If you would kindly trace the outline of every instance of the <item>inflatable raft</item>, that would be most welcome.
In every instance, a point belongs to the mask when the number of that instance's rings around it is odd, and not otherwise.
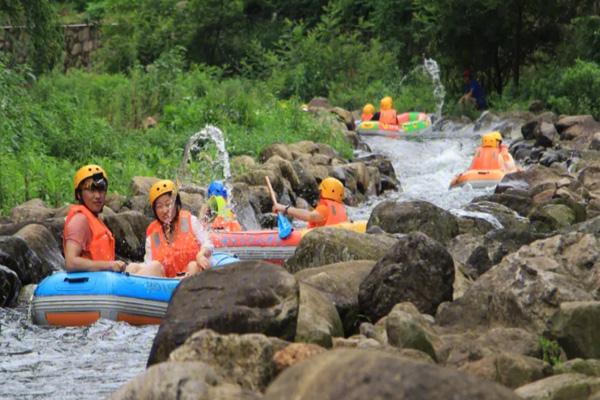
[[[416,112],[409,112],[397,115],[398,124],[387,124],[377,121],[361,121],[357,128],[357,133],[364,136],[377,136],[397,139],[415,136],[420,131],[431,126],[431,120],[427,114]]]
[[[166,311],[171,295],[179,283],[180,279],[159,278],[106,271],[99,272],[76,272],[70,273],[62,272],[56,273],[44,279],[36,288],[31,305],[32,320],[35,324],[51,326],[80,326],[92,324],[100,318],[127,322],[133,325],[159,324]],[[237,257],[222,253],[215,253],[211,260],[212,268],[218,268],[239,261]]]
[[[212,243],[219,251],[231,254],[234,254],[242,260],[263,260],[278,264],[281,264],[293,255],[302,238],[311,229],[302,229],[292,231],[291,235],[285,239],[280,238],[277,230],[248,231],[228,232],[212,232],[210,236]],[[356,221],[326,226],[334,228],[346,229],[361,233],[365,233],[367,221]]]
[[[506,174],[518,171],[513,159],[508,150],[489,147],[479,147],[469,169],[453,178],[450,184],[450,189],[469,185],[474,188],[483,188],[495,186],[501,181]]]

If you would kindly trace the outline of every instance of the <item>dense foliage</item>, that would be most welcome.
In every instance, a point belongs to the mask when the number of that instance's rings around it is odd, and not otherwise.
[[[0,22],[25,26],[29,34],[30,68],[17,66],[9,53],[4,55],[0,71],[0,144],[3,150],[0,168],[0,213],[31,197],[41,197],[56,206],[70,199],[69,174],[78,164],[94,160],[111,170],[113,187],[126,194],[130,176],[140,174],[174,176],[187,137],[208,122],[223,128],[230,153],[255,155],[271,142],[310,139],[329,142],[348,156],[350,149],[343,140],[301,111],[299,105],[316,96],[325,96],[334,104],[355,110],[368,101],[376,104],[383,95],[393,95],[397,110],[434,111],[431,81],[422,68],[424,56],[437,59],[447,91],[445,114],[459,113],[455,101],[462,92],[462,70],[471,68],[482,83],[495,109],[524,109],[533,100],[541,100],[548,109],[561,113],[590,113],[600,119],[600,103],[596,95],[600,87],[600,2],[596,0],[560,0],[548,3],[540,0],[479,1],[457,0],[235,0],[227,2],[212,0],[77,0],[53,2],[46,0],[0,0]],[[102,48],[94,54],[93,71],[45,72],[57,63],[57,50],[62,47],[58,19],[65,23],[88,22],[101,24]],[[201,163],[193,168],[196,180],[205,181],[215,172]],[[150,130],[141,128],[150,115],[160,122]],[[203,160],[210,160],[212,150],[208,148]]]

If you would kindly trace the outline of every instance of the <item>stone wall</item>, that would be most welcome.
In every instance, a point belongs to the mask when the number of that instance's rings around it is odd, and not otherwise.
[[[89,67],[91,64],[91,53],[100,46],[99,37],[99,29],[98,25],[84,24],[63,25],[64,33],[64,49],[63,62],[64,70],[74,67]],[[28,40],[26,28],[22,26],[2,26],[0,29],[0,52],[10,52],[14,57],[17,63],[23,63],[27,60]]]

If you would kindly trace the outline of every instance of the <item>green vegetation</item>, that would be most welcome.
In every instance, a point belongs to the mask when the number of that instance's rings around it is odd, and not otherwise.
[[[542,350],[543,360],[553,366],[561,365],[561,354],[562,350],[559,344],[555,340],[551,340],[541,336],[539,338],[539,343]]]
[[[556,1],[552,2],[438,0],[235,0],[227,2],[212,0],[77,0],[51,2],[47,0],[0,0],[0,20],[3,24],[24,25],[29,35],[30,66],[19,66],[7,52],[0,65],[0,142],[3,152],[0,162],[0,213],[6,213],[15,205],[36,196],[55,206],[71,200],[70,176],[77,166],[92,161],[103,164],[111,175],[111,188],[126,194],[131,175],[175,176],[187,138],[209,122],[224,130],[229,153],[255,155],[271,143],[310,139],[330,143],[347,157],[351,151],[345,140],[300,110],[300,105],[316,96],[326,97],[335,105],[355,110],[367,102],[377,103],[383,95],[393,95],[398,111],[434,111],[431,82],[422,69],[423,56],[435,58],[440,65],[447,94],[445,114],[457,115],[456,100],[462,92],[462,69],[472,69],[488,93],[493,110],[524,110],[532,100],[541,100],[547,109],[560,113],[590,113],[600,119],[600,101],[595,94],[600,90],[600,20],[597,0]],[[93,70],[58,71],[58,50],[63,46],[58,23],[89,22],[101,24],[102,48],[94,54]],[[190,168],[194,179],[203,183],[219,170],[208,165],[215,152],[209,146]],[[152,129],[143,129],[144,121],[151,116],[160,122]]]

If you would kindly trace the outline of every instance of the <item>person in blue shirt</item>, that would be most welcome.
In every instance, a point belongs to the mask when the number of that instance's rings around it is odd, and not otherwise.
[[[485,92],[479,83],[471,74],[470,70],[465,70],[463,74],[464,90],[464,94],[459,101],[462,106],[469,105],[473,107],[478,110],[483,110],[487,109],[487,104],[485,96]]]

